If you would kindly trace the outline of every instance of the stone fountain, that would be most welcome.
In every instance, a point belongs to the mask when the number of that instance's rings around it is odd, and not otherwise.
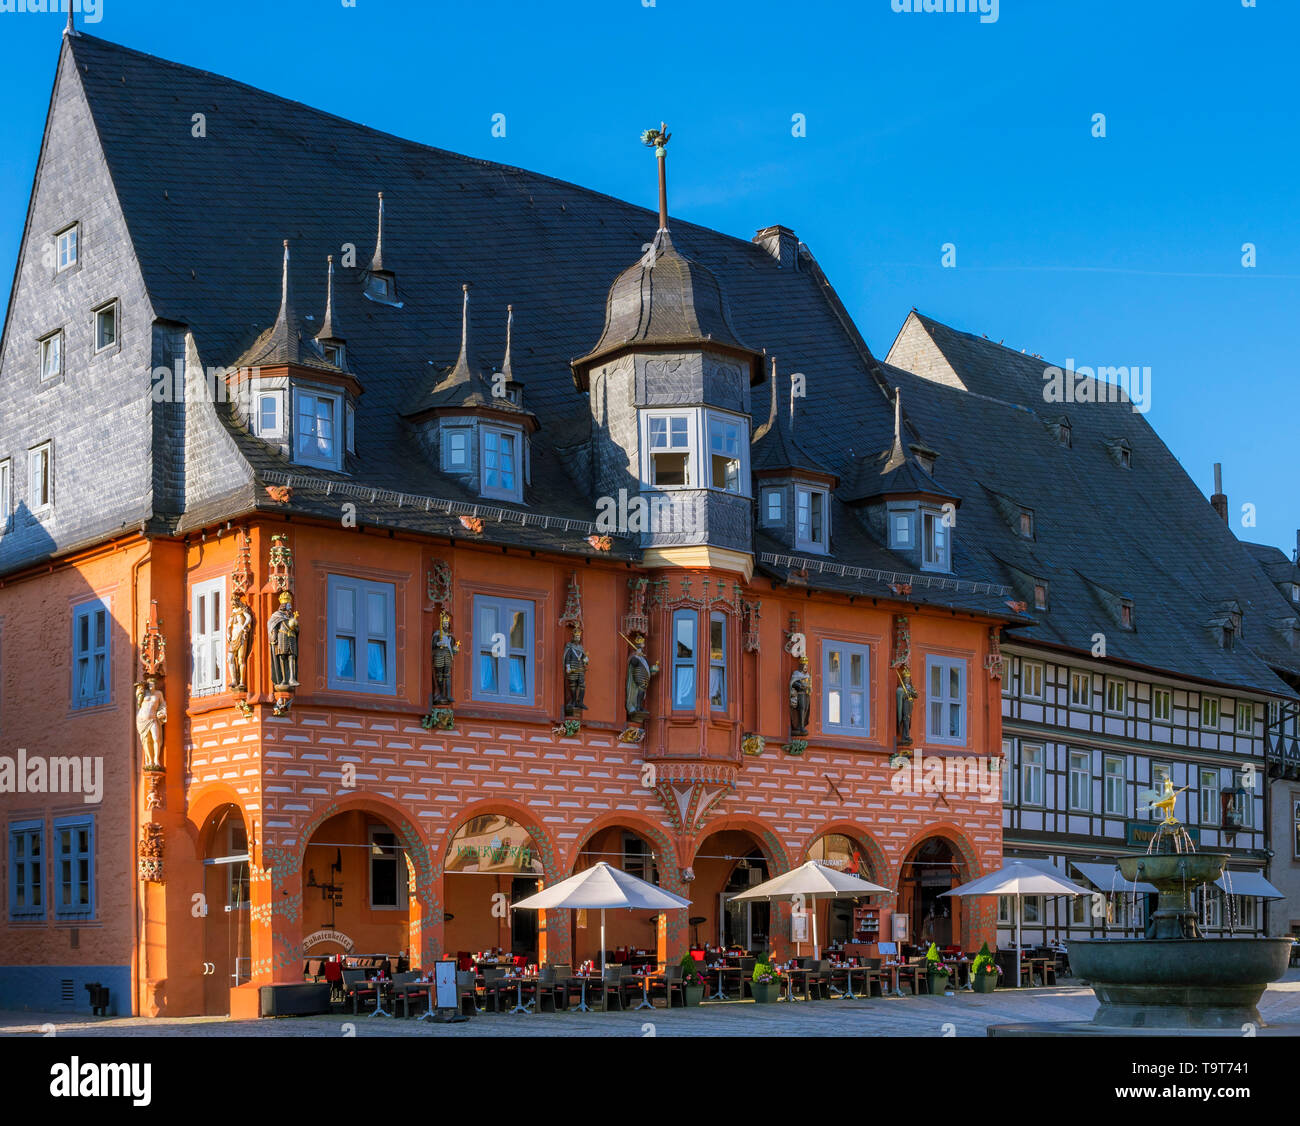
[[[1148,923],[1146,938],[1072,940],[1068,942],[1071,970],[1091,985],[1100,1004],[1091,1024],[1098,1028],[1239,1029],[1244,1025],[1264,1026],[1257,1005],[1268,983],[1280,979],[1287,969],[1292,941],[1288,938],[1205,938],[1199,929],[1194,901],[1196,889],[1221,878],[1230,855],[1195,851],[1190,837],[1173,813],[1177,792],[1167,778],[1164,793],[1150,806],[1165,813],[1145,854],[1120,857],[1118,867],[1129,884],[1140,880],[1157,887],[1159,904]]]

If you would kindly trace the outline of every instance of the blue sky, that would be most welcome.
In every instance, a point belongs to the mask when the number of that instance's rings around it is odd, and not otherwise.
[[[673,215],[744,237],[773,222],[791,226],[819,259],[874,350],[882,358],[910,308],[1058,362],[1151,367],[1151,422],[1206,494],[1214,461],[1222,461],[1236,534],[1292,550],[1300,522],[1300,384],[1295,369],[1300,253],[1294,189],[1300,165],[1294,74],[1300,7],[1294,0],[1195,0],[1000,0],[996,23],[960,13],[894,13],[891,0],[807,3],[763,0],[573,0],[449,3],[438,0],[290,0],[179,5],[172,0],[99,0],[101,19],[86,30],[142,50],[221,73],[417,141],[530,168],[654,206],[653,160],[637,141],[640,130],[666,119],[671,131],[670,196]],[[0,118],[0,285],[11,279],[64,20],[59,14],[0,11],[0,68],[6,107]],[[956,268],[941,267],[942,244],[956,244]],[[1242,268],[1242,245],[1257,246],[1257,267]],[[1257,527],[1240,526],[1244,503],[1255,505]],[[1091,136],[1095,113],[1106,114],[1106,138]],[[492,137],[492,116],[505,113],[506,137]],[[807,136],[792,136],[792,115],[804,114]]]

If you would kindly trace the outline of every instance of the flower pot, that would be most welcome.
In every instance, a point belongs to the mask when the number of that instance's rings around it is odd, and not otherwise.
[[[779,982],[760,983],[754,982],[752,986],[752,993],[755,1003],[772,1003],[777,1001],[779,994]]]
[[[706,988],[702,985],[691,985],[687,984],[683,988],[684,1002],[686,1006],[692,1006],[699,1005],[703,999]]]
[[[973,975],[974,991],[978,993],[993,993],[997,987],[998,974],[996,972],[992,973],[981,973]]]
[[[942,974],[931,971],[927,971],[927,982],[928,992],[932,995],[941,995],[949,988],[950,976],[946,974]]]

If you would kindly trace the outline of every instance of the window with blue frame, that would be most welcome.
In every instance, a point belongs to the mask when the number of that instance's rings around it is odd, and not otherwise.
[[[696,704],[697,650],[698,614],[691,610],[677,610],[673,616],[672,639],[672,706],[674,710],[693,710]]]
[[[828,640],[823,642],[823,730],[829,733],[867,736],[870,730],[869,715],[870,646]]]
[[[107,604],[99,600],[76,607],[73,612],[73,670],[72,707],[80,708],[106,704],[110,701],[111,670],[110,665],[110,624]]]
[[[386,694],[395,694],[395,588],[393,584],[369,581],[330,574],[328,581],[329,688],[333,689]]]
[[[94,816],[74,816],[56,819],[53,823],[53,885],[55,913],[58,918],[93,918],[95,911],[94,828]]]
[[[966,740],[966,718],[965,695],[966,663],[960,659],[935,656],[928,656],[927,663],[927,736],[931,741],[961,746]]]
[[[474,600],[474,677],[472,695],[474,700],[530,705],[534,704],[534,604],[530,601],[475,595]]]
[[[8,873],[9,895],[9,914],[12,919],[40,919],[46,915],[44,876],[43,821],[35,820],[10,823],[9,831],[9,869]]]

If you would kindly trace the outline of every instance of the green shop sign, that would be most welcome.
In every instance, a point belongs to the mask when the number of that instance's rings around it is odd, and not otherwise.
[[[1126,845],[1135,847],[1139,846],[1144,848],[1150,844],[1154,836],[1158,822],[1128,821],[1125,824],[1125,841]],[[1184,827],[1194,845],[1200,845],[1199,828]]]

